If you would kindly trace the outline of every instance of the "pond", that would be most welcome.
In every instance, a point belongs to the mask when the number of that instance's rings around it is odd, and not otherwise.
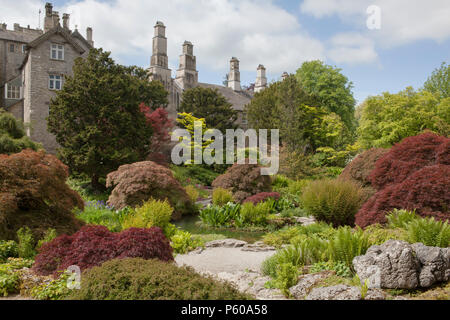
[[[239,230],[228,228],[216,228],[206,227],[200,224],[201,220],[198,216],[189,216],[191,217],[186,217],[174,223],[176,226],[184,230],[189,232],[194,235],[197,234],[216,234],[226,236],[224,237],[229,238],[241,240],[251,243],[262,240],[262,238],[265,234],[265,232],[256,232]]]

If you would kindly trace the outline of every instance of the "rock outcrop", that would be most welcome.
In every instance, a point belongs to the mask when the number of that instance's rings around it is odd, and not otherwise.
[[[368,280],[369,288],[398,289],[413,289],[419,287],[427,288],[438,282],[450,280],[450,249],[427,247],[422,244],[416,244],[412,245],[404,241],[390,240],[379,246],[373,246],[369,248],[365,255],[357,257],[353,260],[353,265],[355,270],[362,282]]]

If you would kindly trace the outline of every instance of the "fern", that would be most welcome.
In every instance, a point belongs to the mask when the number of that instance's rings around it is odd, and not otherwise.
[[[448,221],[444,222],[435,220],[435,219],[431,217],[427,219],[419,219],[415,220],[408,224],[408,241],[411,243],[415,243],[420,242],[427,246],[432,246],[446,248],[450,246],[450,226]]]
[[[408,224],[413,221],[418,219],[419,217],[414,211],[400,210],[394,209],[390,214],[386,216],[390,228],[398,228],[407,229]]]
[[[328,246],[329,259],[335,262],[342,262],[346,264],[349,268],[352,268],[352,263],[353,259],[357,256],[364,255],[370,246],[369,240],[367,235],[360,229],[353,231],[348,227],[343,227],[338,229],[336,233],[334,238],[329,241]]]

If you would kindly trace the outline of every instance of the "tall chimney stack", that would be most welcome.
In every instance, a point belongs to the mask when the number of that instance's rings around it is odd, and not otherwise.
[[[45,8],[44,28],[44,33],[45,33],[52,29],[54,25],[53,24],[53,5],[50,3],[46,3]]]
[[[91,27],[88,27],[86,31],[86,35],[87,41],[93,48],[94,46],[93,35],[93,31]]]
[[[235,91],[241,91],[240,73],[239,68],[239,61],[237,58],[233,57],[230,61],[230,72],[228,78],[228,87],[234,90]]]
[[[71,29],[70,28],[70,15],[66,13],[64,13],[63,16],[63,28],[67,30]]]
[[[267,86],[266,70],[264,66],[260,64],[257,69],[257,76],[255,84],[255,92],[260,92],[266,88]]]

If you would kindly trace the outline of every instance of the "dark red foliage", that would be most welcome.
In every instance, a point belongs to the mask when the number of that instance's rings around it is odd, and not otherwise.
[[[219,176],[213,181],[212,186],[214,188],[224,188],[232,191],[234,200],[238,202],[241,202],[253,195],[263,192],[271,192],[272,190],[270,177],[261,175],[261,167],[256,164],[248,164],[248,159],[246,159],[244,164],[235,164],[227,170],[224,174]]]
[[[169,119],[167,111],[162,108],[159,108],[153,111],[151,108],[142,103],[140,106],[140,111],[146,116],[147,123],[151,125],[153,129],[153,133],[150,144],[151,152],[148,159],[162,165],[167,165],[168,161],[168,153],[167,151],[170,140],[170,130],[174,125],[173,121]]]
[[[421,216],[431,216],[441,220],[450,220],[450,139],[430,132],[419,135],[404,139],[401,143],[397,144],[387,153],[378,160],[370,176],[372,184],[378,190],[362,207],[356,215],[356,224],[362,227],[377,223],[386,223],[385,215],[394,209],[415,210]]]
[[[83,211],[84,205],[83,201],[78,193],[70,189],[66,182],[68,175],[68,167],[55,157],[42,151],[36,152],[29,149],[22,152],[10,155],[0,155],[0,240],[14,240],[18,229],[28,227],[32,230],[35,241],[42,238],[49,228],[55,229],[58,234],[72,234],[81,228],[84,223],[76,219],[72,211],[76,207]]]
[[[244,199],[244,203],[249,202],[251,202],[256,205],[257,204],[261,202],[263,202],[270,198],[277,200],[280,198],[280,194],[277,192],[262,192],[247,198],[245,201]]]
[[[169,241],[164,235],[162,230],[157,227],[146,229],[131,228],[120,233],[113,233],[103,226],[86,226],[72,236],[63,235],[42,246],[36,258],[33,266],[33,270],[40,275],[56,275],[61,274],[57,271],[62,271],[73,265],[78,266],[83,271],[92,267],[101,265],[103,262],[117,258],[121,259],[126,258],[137,258],[150,259],[157,258],[163,261],[173,261],[172,250]]]
[[[425,133],[417,136],[406,138],[401,142],[393,146],[391,150],[377,161],[375,168],[370,175],[372,186],[379,190],[389,185],[403,182],[407,178],[416,171],[428,166],[439,164],[449,164],[450,143],[450,139],[430,132]]]

